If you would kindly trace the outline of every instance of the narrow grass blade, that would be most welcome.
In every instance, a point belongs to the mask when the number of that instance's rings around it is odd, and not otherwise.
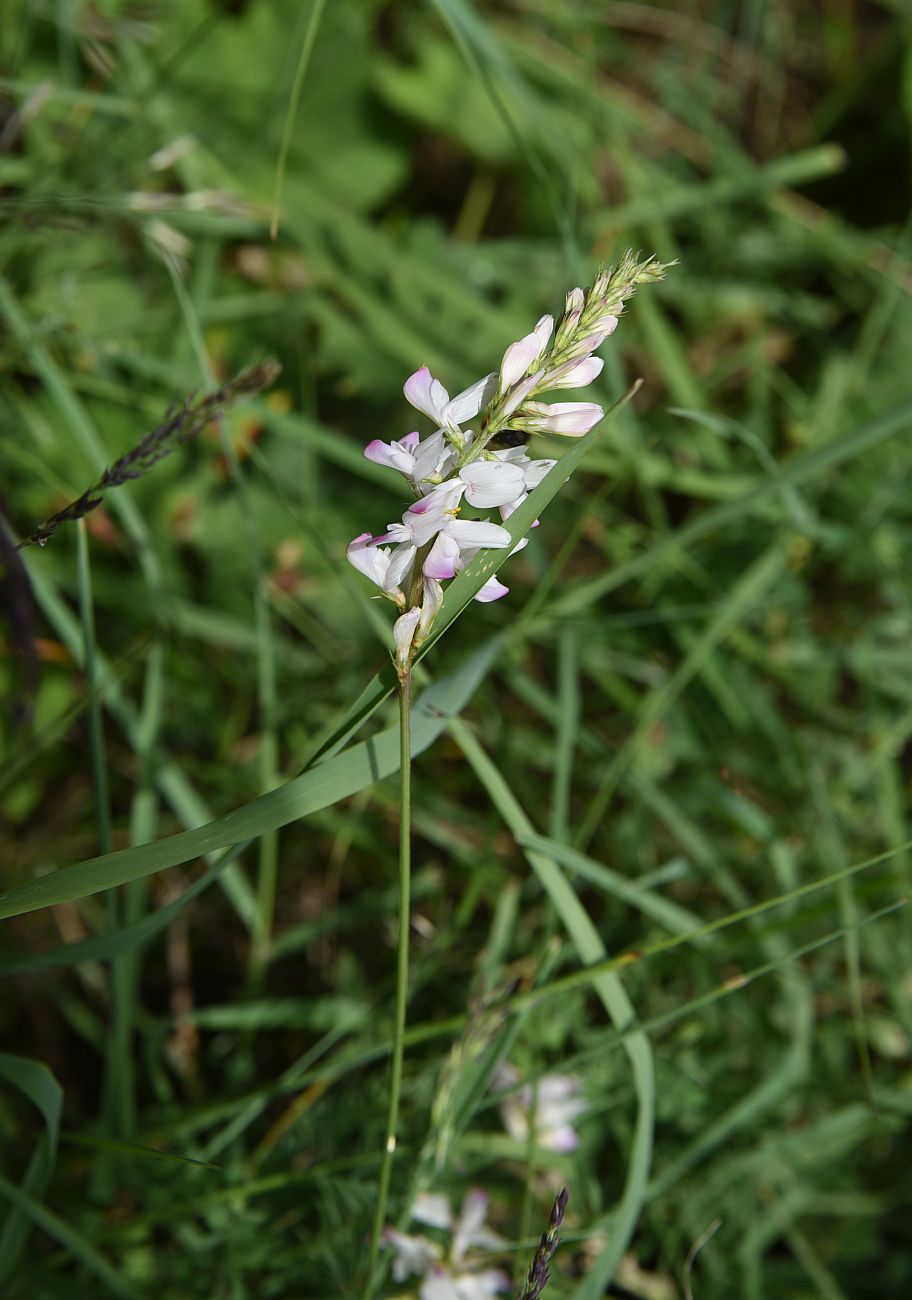
[[[608,971],[589,977],[617,1031],[634,1030],[623,1042],[630,1063],[637,1103],[637,1113],[632,1137],[624,1189],[615,1216],[611,1236],[585,1278],[574,1291],[574,1300],[597,1300],[612,1277],[636,1227],[645,1198],[651,1164],[655,1113],[655,1085],[652,1049],[644,1032],[635,1030],[636,1014],[618,975]],[[558,865],[550,858],[534,850],[524,849],[525,856],[548,894],[584,967],[604,962],[608,954],[596,928]],[[534,833],[533,827],[498,770],[465,724],[453,719],[450,730],[507,826],[516,838]]]
[[[0,918],[81,897],[133,880],[262,834],[336,803],[399,769],[399,729],[395,726],[369,741],[354,746],[280,787],[203,827],[171,836],[155,843],[122,850],[71,866],[22,884],[0,895]],[[421,753],[445,730],[448,719],[464,707],[500,651],[501,641],[497,637],[463,663],[460,669],[422,693],[413,710],[413,752]]]

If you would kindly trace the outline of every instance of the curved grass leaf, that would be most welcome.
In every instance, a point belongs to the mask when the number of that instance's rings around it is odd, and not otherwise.
[[[104,1257],[99,1254],[79,1233],[58,1216],[0,1176],[0,1195],[5,1197],[20,1211],[69,1252],[110,1291],[129,1300],[145,1300],[128,1282],[118,1276]]]
[[[22,1181],[22,1191],[36,1195],[42,1194],[48,1183],[55,1163],[63,1098],[63,1091],[49,1068],[41,1062],[0,1052],[0,1079],[5,1079],[32,1101],[40,1111],[46,1127],[31,1158]],[[0,1283],[11,1276],[24,1246],[28,1231],[28,1218],[20,1207],[15,1207],[6,1219],[0,1239]]]
[[[166,869],[221,848],[235,845],[287,824],[352,795],[399,769],[398,727],[394,727],[367,741],[360,743],[212,823],[151,843],[103,855],[31,880],[0,895],[0,919],[82,897]],[[416,754],[428,748],[446,727],[448,720],[466,705],[502,646],[502,638],[493,638],[452,674],[431,686],[419,697],[412,712],[413,750]]]

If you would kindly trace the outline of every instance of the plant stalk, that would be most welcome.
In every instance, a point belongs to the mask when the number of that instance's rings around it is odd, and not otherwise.
[[[385,1145],[383,1151],[364,1300],[371,1300],[377,1286],[379,1246],[386,1218],[389,1190],[396,1147],[403,1065],[408,986],[409,958],[411,864],[411,744],[410,723],[411,665],[400,672],[400,841],[399,864],[399,914],[395,1008]]]

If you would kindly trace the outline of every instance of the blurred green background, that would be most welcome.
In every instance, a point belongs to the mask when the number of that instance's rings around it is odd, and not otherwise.
[[[414,947],[403,1143],[392,1190],[397,1221],[417,1188],[490,1191],[492,1220],[524,1267],[561,1178],[572,1191],[553,1295],[683,1297],[688,1250],[720,1218],[691,1279],[699,1300],[899,1297],[911,1294],[912,931],[908,914],[912,608],[910,135],[912,22],[902,2],[428,3],[4,0],[0,29],[0,507],[17,537],[77,495],[181,398],[271,354],[284,368],[277,385],[131,486],[114,491],[87,525],[113,847],[144,842],[219,816],[295,775],[315,741],[385,660],[389,617],[344,560],[346,541],[402,513],[401,481],[361,458],[363,444],[413,428],[402,380],[424,363],[454,392],[497,365],[506,346],[628,246],[680,261],[660,287],[642,289],[609,342],[594,398],[610,405],[637,376],[646,381],[505,571],[510,597],[466,612],[424,666],[443,678],[500,630],[511,633],[455,730],[416,761]],[[177,900],[205,864],[4,922],[2,1044],[27,1065],[0,1056],[1,1191],[12,1214],[0,1243],[3,1296],[295,1297],[358,1294],[376,1186],[394,969],[397,792],[394,778],[261,840],[152,938],[110,960],[72,960],[61,946],[110,934]],[[4,556],[0,797],[4,887],[101,852],[80,622],[78,528],[67,524],[46,548]],[[529,854],[536,849],[568,880],[610,954],[630,955],[623,979],[657,1083],[649,1096],[586,977],[528,1003],[514,998],[581,968]],[[575,1154],[536,1152],[504,1134],[487,1076],[507,1056],[527,1079],[574,1071],[590,1100]],[[624,1182],[630,1228],[613,1280],[589,1268],[618,1242]],[[519,831],[509,792],[546,844]]]

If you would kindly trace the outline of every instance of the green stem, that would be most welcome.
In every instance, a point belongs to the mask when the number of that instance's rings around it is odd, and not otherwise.
[[[364,1300],[371,1300],[378,1281],[378,1258],[380,1241],[386,1219],[388,1196],[396,1148],[405,1038],[409,960],[411,845],[411,804],[410,667],[400,674],[400,842],[399,867],[399,915],[395,1012],[385,1145],[382,1159]]]

